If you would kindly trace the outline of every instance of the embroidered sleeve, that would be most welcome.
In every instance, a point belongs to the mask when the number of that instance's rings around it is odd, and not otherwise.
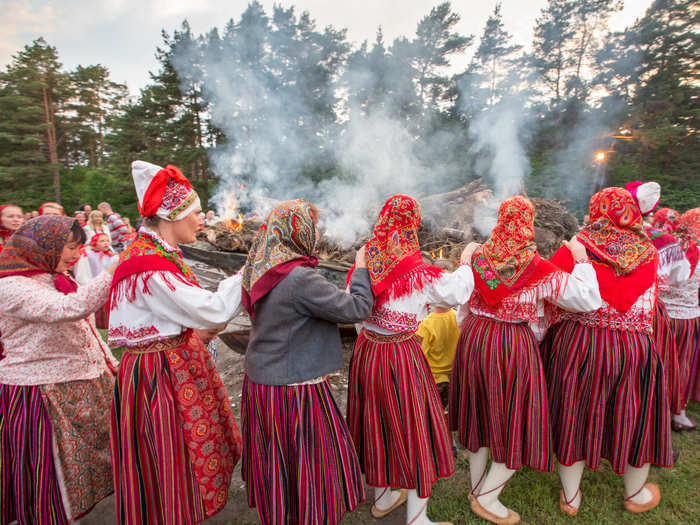
[[[65,294],[35,279],[21,276],[3,278],[0,282],[0,312],[8,316],[29,321],[53,323],[83,319],[103,306],[107,298],[111,281],[111,274],[104,272],[97,277],[79,288],[76,293]]]
[[[569,277],[563,272],[557,272],[549,283],[556,283],[549,286],[543,298],[550,299],[559,307],[572,312],[588,312],[598,310],[603,305],[594,268],[590,263],[580,263],[575,265]],[[559,286],[560,290],[555,290],[554,286]]]
[[[468,302],[474,288],[474,281],[471,266],[467,265],[462,265],[455,271],[451,273],[446,273],[432,284],[432,286],[426,288],[426,303],[439,306],[448,307],[452,307],[464,304]]]
[[[146,308],[152,311],[154,315],[171,321],[187,328],[200,329],[213,329],[229,322],[238,313],[241,306],[241,282],[242,276],[238,274],[221,281],[217,291],[213,292],[188,284],[177,278],[169,278],[166,272],[156,272],[148,282],[148,292],[140,293]]]
[[[678,286],[685,282],[689,279],[691,266],[688,260],[684,257],[683,259],[669,265],[668,270],[668,275],[667,286]]]

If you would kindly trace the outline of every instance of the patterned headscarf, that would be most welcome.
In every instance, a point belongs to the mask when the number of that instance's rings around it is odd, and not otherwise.
[[[693,226],[693,210],[690,210],[682,216],[676,210],[668,208],[660,208],[654,215],[652,222],[654,227],[674,236],[678,241],[683,249],[685,255],[691,266],[691,275],[697,266],[700,255],[697,244],[697,240],[693,240],[693,235],[690,230]],[[695,226],[697,236],[697,222]],[[697,221],[697,215],[695,219]]]
[[[700,207],[696,207],[685,212],[681,217],[681,222],[687,230],[690,239],[697,244],[700,244]]]
[[[494,305],[507,296],[531,284],[537,284],[554,272],[557,268],[539,257],[534,239],[534,208],[530,200],[522,196],[516,196],[502,202],[499,208],[497,223],[488,240],[473,254],[472,263],[475,280],[475,288],[488,305]]]
[[[397,299],[423,288],[424,284],[440,276],[444,272],[441,268],[426,265],[422,260],[417,232],[421,222],[421,212],[419,203],[409,196],[397,194],[387,199],[379,214],[370,238],[366,245],[366,256],[371,285],[375,298],[374,307],[378,307],[392,299]]]
[[[590,223],[581,230],[577,237],[589,253],[599,281],[601,296],[618,311],[626,312],[636,301],[655,281],[658,264],[658,253],[645,232],[641,212],[633,197],[627,190],[617,187],[612,187],[601,190],[592,197],[589,208]]]
[[[6,245],[0,256],[0,278],[17,275],[27,276],[46,273],[54,274],[54,284],[56,289],[64,293],[70,293],[77,289],[75,283],[62,274],[56,272],[64,248],[71,236],[71,229],[76,219],[67,217],[50,215],[37,217],[18,228]]]
[[[243,290],[243,305],[251,316],[254,316],[254,304],[262,298],[297,266],[306,266],[315,267],[318,263],[317,258],[313,255],[316,247],[316,225],[311,212],[313,204],[303,199],[299,199],[281,203],[268,214],[265,222],[261,226],[253,242],[244,267],[242,284]]]

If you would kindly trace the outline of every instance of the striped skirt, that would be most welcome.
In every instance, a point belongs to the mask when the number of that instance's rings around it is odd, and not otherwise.
[[[6,525],[16,519],[20,525],[43,525],[66,524],[85,515],[100,501],[112,493],[112,467],[108,444],[109,428],[108,414],[114,380],[110,373],[95,379],[37,386],[0,385],[0,525]]]
[[[663,365],[649,335],[639,332],[586,326],[574,321],[565,321],[550,329],[556,331],[550,339],[549,360],[547,374],[554,447],[558,461],[566,466],[585,459],[587,468],[595,470],[599,467],[601,458],[607,459],[616,473],[623,474],[628,463],[636,468],[650,463],[665,467],[672,466],[670,414]]]
[[[524,465],[537,470],[549,472],[553,466],[552,448],[545,377],[536,338],[526,323],[510,323],[471,314],[463,322],[452,374],[449,407],[450,429],[458,430],[459,440],[468,450],[475,452],[482,447],[489,447],[493,462],[504,463],[510,469],[519,469]]]
[[[189,331],[175,338],[154,344],[137,352],[129,350],[123,356],[114,390],[111,443],[114,472],[115,499],[117,523],[129,525],[188,525],[200,522],[222,509],[226,502],[233,469],[240,455],[240,438],[226,392],[210,357],[200,339]]]
[[[681,390],[681,379],[678,356],[675,337],[671,327],[670,320],[665,307],[661,301],[657,301],[657,306],[655,311],[653,328],[655,345],[663,363],[668,391],[668,396],[671,412],[678,415],[683,408]]]
[[[698,331],[700,328],[700,318],[686,319],[681,319],[669,318],[671,329],[675,338],[678,355],[680,374],[681,408],[685,409],[687,401],[690,397],[691,369],[693,362],[693,355],[696,351],[698,340]]]
[[[700,318],[695,318],[695,340],[693,353],[691,361],[688,386],[686,391],[687,395],[686,399],[700,404]]]
[[[243,385],[241,419],[243,434],[242,476],[246,483],[249,506],[256,507],[262,525],[304,524],[315,525],[339,523],[344,515],[357,507],[364,499],[360,469],[350,434],[326,381],[313,384],[293,385],[272,385],[256,384],[246,376]]]
[[[399,487],[417,490],[419,497],[428,497],[436,480],[454,474],[455,462],[451,441],[438,391],[420,344],[412,334],[402,334],[394,340],[364,331],[358,336],[350,369],[348,397],[348,423],[367,483],[375,487]]]

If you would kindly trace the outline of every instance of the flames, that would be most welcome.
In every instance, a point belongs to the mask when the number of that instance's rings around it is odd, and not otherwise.
[[[442,259],[444,258],[443,253],[443,248],[440,248],[439,251],[431,252],[431,257],[434,259]]]
[[[237,231],[241,230],[243,227],[243,214],[238,211],[238,200],[234,192],[230,191],[225,200],[225,212],[223,218],[223,222],[230,230]]]
[[[243,214],[239,213],[237,218],[230,218],[225,220],[225,223],[228,228],[235,231],[241,230],[243,226]]]

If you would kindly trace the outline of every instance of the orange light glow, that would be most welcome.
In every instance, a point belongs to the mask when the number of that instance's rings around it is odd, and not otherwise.
[[[597,162],[602,162],[605,160],[606,156],[605,152],[598,152],[597,154],[596,152],[595,158]]]

